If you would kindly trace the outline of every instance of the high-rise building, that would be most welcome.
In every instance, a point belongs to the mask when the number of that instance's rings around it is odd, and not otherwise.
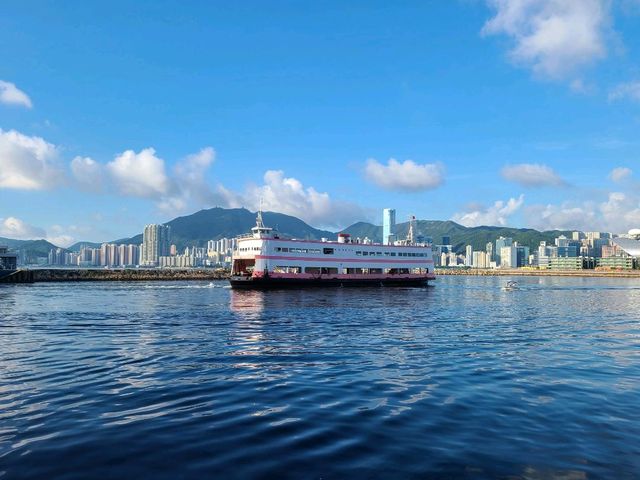
[[[500,266],[504,268],[515,268],[518,266],[517,259],[517,247],[512,245],[508,246],[501,247],[500,252]]]
[[[159,262],[159,257],[164,256],[169,256],[170,252],[170,227],[166,225],[150,224],[145,226],[143,237],[141,256],[141,264],[147,266],[158,266]]]
[[[513,239],[509,237],[501,237],[496,240],[495,244],[496,246],[494,256],[497,265],[502,265],[501,252],[503,247],[511,247],[513,243]]]
[[[494,251],[493,244],[492,242],[488,242],[486,245],[486,252],[488,259],[489,263],[490,262],[494,260]]]
[[[467,245],[465,251],[465,266],[472,266],[473,264],[473,249],[472,245]]]
[[[388,245],[394,243],[395,239],[395,233],[396,213],[395,209],[385,208],[383,211],[383,244]]]
[[[472,267],[482,269],[490,268],[490,261],[486,252],[480,251],[474,251],[472,255]]]

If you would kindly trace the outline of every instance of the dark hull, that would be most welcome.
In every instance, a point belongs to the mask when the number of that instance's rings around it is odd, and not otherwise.
[[[301,279],[281,278],[261,277],[257,278],[251,277],[241,277],[231,276],[230,281],[231,287],[235,289],[270,289],[326,287],[415,287],[426,286],[431,278],[413,278],[409,279],[405,278],[370,279]]]

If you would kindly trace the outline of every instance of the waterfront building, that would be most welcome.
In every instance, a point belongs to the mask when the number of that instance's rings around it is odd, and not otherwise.
[[[494,261],[494,251],[493,244],[492,242],[488,242],[486,245],[486,249],[485,250],[488,257],[489,262]]]
[[[548,269],[553,270],[582,270],[584,267],[583,257],[550,257],[548,264]]]
[[[396,213],[395,209],[385,208],[383,211],[383,245],[392,245],[395,241],[395,233]]]
[[[524,246],[516,244],[514,244],[516,251],[516,255],[517,259],[516,263],[517,267],[523,267],[528,265],[529,263],[530,250],[528,246]]]
[[[166,225],[150,224],[145,226],[143,237],[143,242],[141,252],[141,264],[147,266],[159,266],[159,256],[169,256],[170,252],[170,227]]]
[[[500,267],[505,268],[515,268],[518,266],[517,259],[517,247],[513,245],[501,247],[500,252]]]
[[[495,243],[495,249],[494,258],[498,266],[502,266],[501,252],[502,247],[511,247],[513,243],[513,239],[508,237],[504,237],[500,236]]]
[[[473,249],[472,245],[467,245],[465,251],[465,265],[468,266],[472,266],[473,264]]]
[[[483,269],[490,268],[490,263],[489,257],[487,253],[483,251],[474,251],[472,255],[472,264],[473,268]]]
[[[0,270],[13,270],[17,269],[17,254],[9,251],[7,246],[0,246]]]
[[[627,270],[632,270],[636,265],[633,257],[629,256],[609,256],[611,257],[597,258],[596,261],[596,267],[604,269]]]

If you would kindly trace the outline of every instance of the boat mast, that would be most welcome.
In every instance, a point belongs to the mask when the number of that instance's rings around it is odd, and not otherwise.
[[[415,215],[411,215],[410,217],[409,215],[409,227],[406,242],[407,245],[414,245],[415,243],[416,231],[416,219]]]
[[[256,227],[261,228],[265,228],[263,221],[262,214],[262,208],[263,200],[261,196],[260,200],[259,209],[257,213],[256,223]]]

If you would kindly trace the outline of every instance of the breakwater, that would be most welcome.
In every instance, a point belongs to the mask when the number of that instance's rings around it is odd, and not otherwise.
[[[563,277],[596,277],[619,278],[636,278],[640,279],[640,270],[593,270],[589,269],[577,270],[545,270],[523,269],[460,269],[449,268],[445,269],[435,269],[436,275],[444,276],[449,275],[484,276],[540,276]]]
[[[165,281],[188,280],[218,280],[227,279],[229,275],[228,270],[196,269],[34,269],[29,271],[34,282],[72,282],[95,281]]]

